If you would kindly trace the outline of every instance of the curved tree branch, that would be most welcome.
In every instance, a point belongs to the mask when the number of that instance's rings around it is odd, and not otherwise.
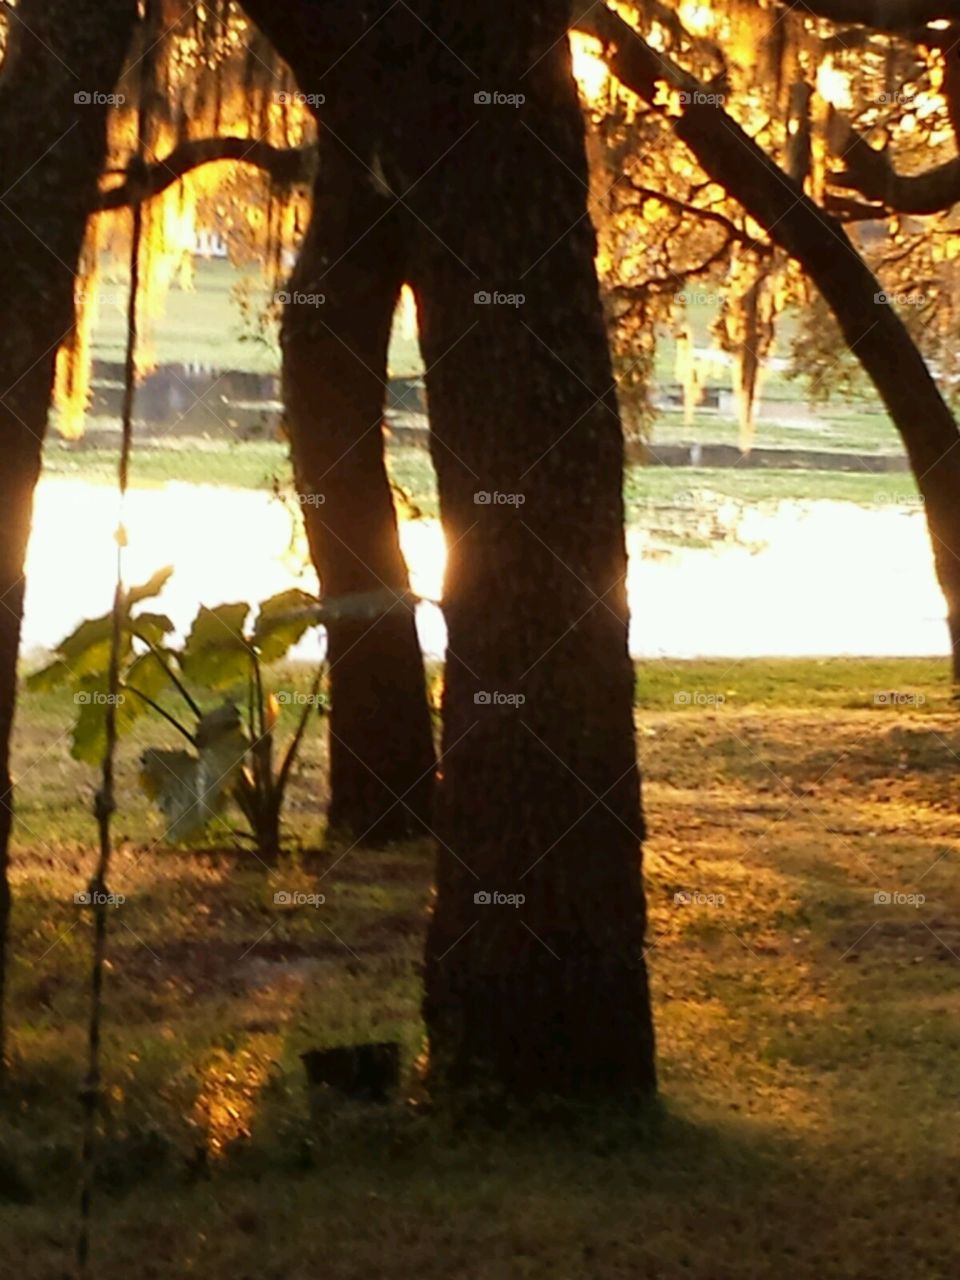
[[[950,208],[960,200],[960,157],[956,157],[929,170],[913,175],[902,175],[894,169],[888,151],[874,149],[854,128],[848,126],[840,148],[845,166],[843,170],[830,176],[831,184],[842,189],[855,191],[867,199],[883,205],[887,210],[916,215],[928,215]],[[883,210],[878,210],[876,216],[883,217]]]
[[[694,91],[680,94],[680,103],[660,106],[678,139],[692,151],[705,173],[727,191],[806,272],[836,316],[848,349],[856,353],[899,430],[923,498],[937,575],[947,603],[955,679],[960,680],[960,538],[956,516],[956,494],[960,486],[960,432],[918,348],[872,272],[850,242],[840,222],[814,202],[698,83],[654,51],[631,25],[601,3],[584,19],[605,45],[607,65],[624,85],[654,106],[659,81]]]
[[[96,210],[100,211],[120,208],[158,195],[191,171],[205,164],[223,161],[246,163],[267,172],[273,181],[285,186],[311,181],[316,148],[313,144],[298,148],[279,148],[258,140],[246,137],[222,136],[188,140],[178,145],[169,155],[149,166],[141,173],[130,173],[124,182],[99,194]]]
[[[725,229],[728,243],[736,241],[747,246],[759,256],[769,255],[772,251],[770,246],[760,244],[746,232],[736,226],[728,217],[716,210],[701,207],[637,183],[628,177],[624,179],[631,190],[645,200],[654,200],[682,214],[687,214]]]

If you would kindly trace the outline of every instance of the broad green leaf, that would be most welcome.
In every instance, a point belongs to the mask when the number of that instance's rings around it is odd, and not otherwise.
[[[126,673],[124,682],[126,686],[135,688],[151,699],[156,700],[174,688],[162,661],[152,652],[148,651],[134,659]]]
[[[310,615],[305,611],[319,603],[316,598],[298,589],[290,589],[272,597],[261,604],[254,628],[253,641],[259,652],[261,662],[267,664],[277,661],[285,656],[291,647],[297,643],[312,624]]]
[[[251,606],[244,603],[223,604],[213,609],[202,607],[198,613],[183,650],[182,661],[184,672],[190,680],[212,689],[228,689],[247,682],[251,673],[252,650],[242,630]]]
[[[75,759],[92,764],[101,764],[106,747],[106,717],[109,701],[107,681],[105,677],[84,679],[73,695],[78,712],[73,732],[71,753]],[[122,736],[129,731],[142,712],[130,692],[120,689],[116,706],[116,724],[118,736]]]
[[[109,665],[113,630],[113,618],[108,614],[98,618],[84,621],[58,646],[58,652],[76,678],[91,675],[95,676],[106,673]],[[129,650],[129,636],[122,636],[121,662]]]
[[[58,658],[47,666],[29,676],[26,681],[27,688],[36,692],[48,692],[61,688],[73,680],[73,672],[62,659]]]
[[[166,637],[175,629],[172,621],[167,615],[148,612],[144,612],[132,619],[129,625],[132,633],[145,641],[158,648],[162,646]]]
[[[154,573],[148,581],[140,586],[128,588],[126,592],[126,604],[128,612],[136,604],[159,595],[174,572],[173,566],[167,566]]]

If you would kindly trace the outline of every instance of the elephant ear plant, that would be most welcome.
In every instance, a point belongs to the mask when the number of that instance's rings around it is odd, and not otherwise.
[[[200,608],[182,648],[172,644],[174,626],[169,617],[143,608],[162,591],[173,570],[164,569],[142,586],[128,589],[123,602],[121,641],[121,691],[117,708],[118,733],[126,733],[144,716],[159,717],[174,727],[189,744],[187,750],[147,749],[141,757],[140,783],[164,814],[171,840],[188,838],[218,820],[232,801],[246,825],[232,833],[249,842],[262,860],[275,860],[281,846],[281,813],[288,783],[307,728],[310,711],[321,703],[319,693],[323,670],[319,665],[293,730],[282,750],[277,738],[281,702],[269,688],[265,669],[284,658],[309,627],[346,615],[372,617],[398,603],[394,593],[366,593],[322,602],[298,589],[287,590],[261,603],[251,623],[252,606],[242,602]],[[71,753],[79,760],[99,764],[104,747],[112,616],[85,621],[59,645],[54,662],[28,679],[32,688],[43,691],[66,686],[72,688],[78,708]]]

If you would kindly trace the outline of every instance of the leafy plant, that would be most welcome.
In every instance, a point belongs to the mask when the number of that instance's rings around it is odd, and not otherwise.
[[[164,568],[143,585],[126,590],[122,603],[120,668],[121,690],[116,709],[118,733],[127,733],[144,714],[160,717],[179,731],[190,749],[146,749],[141,758],[140,784],[167,817],[171,839],[187,838],[219,818],[231,799],[247,824],[233,834],[250,841],[262,859],[274,859],[279,852],[281,813],[288,783],[305,733],[311,709],[318,706],[322,670],[319,666],[292,735],[281,754],[275,739],[279,716],[278,698],[266,687],[265,668],[286,656],[310,626],[339,615],[345,602],[333,600],[322,604],[306,593],[292,588],[263,602],[250,624],[252,606],[242,602],[200,608],[182,649],[172,646],[173,621],[142,606],[160,594],[173,570]],[[73,688],[78,710],[71,754],[88,763],[100,762],[104,748],[112,615],[82,622],[59,646],[53,663],[29,678],[30,688],[43,691],[65,686]],[[212,693],[218,698],[212,708],[202,705]],[[179,707],[169,710],[170,695]]]

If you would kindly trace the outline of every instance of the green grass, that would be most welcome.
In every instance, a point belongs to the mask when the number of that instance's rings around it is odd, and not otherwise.
[[[872,453],[904,453],[901,439],[885,413],[851,412],[843,415],[834,409],[828,419],[810,411],[808,417],[817,419],[815,426],[805,422],[794,423],[785,418],[779,421],[758,420],[754,448]],[[691,426],[685,426],[681,412],[662,412],[654,425],[651,442],[654,448],[661,444],[738,444],[739,428],[736,420],[698,411]],[[771,415],[777,414],[777,405],[763,401],[763,411]]]
[[[197,261],[193,288],[185,290],[176,285],[169,290],[162,315],[147,325],[149,352],[156,363],[195,363],[221,370],[277,371],[281,362],[275,324],[260,325],[254,318],[271,303],[273,291],[260,271],[237,268],[225,261]],[[899,438],[878,401],[852,407],[843,405],[809,412],[819,425],[799,428],[760,421],[757,433],[758,446],[874,451],[901,451]],[[126,272],[121,264],[105,270],[92,345],[94,357],[122,362],[126,339]],[[684,427],[678,414],[666,411],[655,424],[654,442],[736,442],[736,423],[710,414],[699,414],[692,430]],[[389,364],[392,376],[417,376],[423,368],[416,341],[404,336],[397,325],[390,345]],[[778,370],[765,371],[760,397],[768,412],[775,413],[778,400],[803,404],[802,388]],[[671,331],[660,334],[654,373],[660,384],[675,384],[676,343]],[[716,307],[696,304],[687,309],[698,349],[714,347],[709,330]],[[730,366],[717,360],[700,360],[700,381],[730,390]],[[794,321],[789,314],[781,318],[780,333],[771,355],[782,358],[787,354]],[[245,309],[239,303],[241,294],[248,301]]]
[[[732,500],[750,504],[815,499],[846,501],[869,507],[897,502],[912,506],[918,501],[915,483],[908,473],[835,472],[749,468],[673,468],[632,465],[627,468],[624,490],[629,522],[647,524],[652,508],[707,509],[719,501]],[[275,480],[288,484],[291,474],[286,444],[272,441],[241,442],[224,440],[179,438],[175,441],[140,443],[135,450],[131,479],[134,487],[152,487],[171,482],[220,485],[261,490],[272,490]],[[116,483],[116,453],[109,449],[72,445],[51,438],[44,449],[44,474],[108,485]],[[436,484],[428,449],[392,441],[387,454],[393,477],[425,515],[437,515]]]
[[[96,1276],[281,1280],[408,1280],[616,1280],[637,1276],[671,1280],[866,1280],[940,1280],[958,1272],[954,1176],[960,1010],[956,781],[960,739],[943,664],[904,659],[644,664],[639,671],[638,721],[650,834],[646,850],[651,975],[659,1039],[662,1109],[648,1118],[499,1111],[468,1124],[401,1103],[374,1111],[311,1113],[297,1054],[308,1046],[384,1036],[401,1040],[409,1097],[419,1096],[414,1062],[422,1044],[418,968],[431,886],[431,854],[426,847],[316,851],[324,795],[325,749],[315,734],[294,792],[293,829],[307,848],[270,873],[222,846],[188,852],[151,845],[158,833],[132,794],[134,743],[124,746],[115,890],[128,895],[111,920],[105,1052],[109,1106],[96,1217]],[[92,867],[91,773],[65,759],[62,738],[72,707],[28,693],[18,718],[16,752],[22,819],[16,838],[12,1013],[16,1061],[0,1145],[35,1193],[32,1204],[0,1207],[0,1231],[10,1274],[45,1280],[67,1273],[75,1231],[76,1082],[81,1072],[90,922],[71,901]],[[323,909],[275,907],[278,887],[327,894]],[[872,696],[889,689],[925,694],[925,704],[876,707]],[[877,890],[925,893],[921,908],[874,903]],[[680,689],[727,694],[725,704],[675,704]],[[722,907],[676,905],[678,891],[724,896]],[[0,1188],[13,1189],[13,1173],[0,1165]]]
[[[275,324],[262,327],[253,318],[271,305],[274,291],[259,271],[241,270],[224,260],[197,260],[193,288],[184,290],[175,284],[168,293],[163,314],[147,326],[147,346],[156,363],[196,363],[219,370],[246,370],[269,372],[279,369],[280,353]],[[127,275],[123,267],[115,266],[105,273],[92,343],[93,357],[120,362],[124,358],[126,335]],[[414,345],[397,333],[390,347],[390,370],[397,377],[420,371],[421,365]],[[250,319],[246,320],[239,302],[238,290],[248,298]]]

